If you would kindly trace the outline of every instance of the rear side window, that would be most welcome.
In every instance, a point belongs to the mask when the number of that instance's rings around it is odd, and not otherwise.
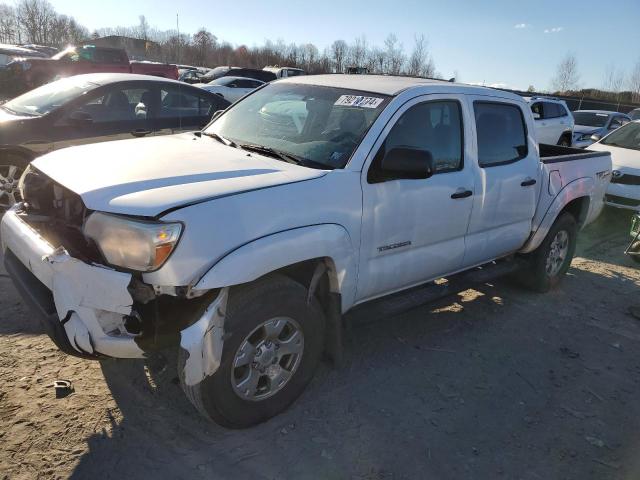
[[[211,116],[217,108],[208,97],[201,96],[192,91],[172,85],[173,86],[161,88],[161,102],[159,116],[163,118],[193,117],[202,116]]]
[[[478,162],[481,167],[490,167],[513,162],[526,157],[528,152],[524,119],[520,108],[516,105],[504,103],[474,102],[477,137],[478,155]]]
[[[544,102],[544,118],[556,118],[566,116],[566,112],[564,108],[560,104],[549,102]]]

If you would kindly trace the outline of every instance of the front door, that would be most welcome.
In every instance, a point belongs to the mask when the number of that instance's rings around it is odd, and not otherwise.
[[[527,126],[520,104],[497,100],[493,97],[469,97],[470,107],[474,109],[477,158],[470,159],[478,168],[474,190],[476,194],[468,230],[464,263],[467,267],[486,262],[518,250],[529,237],[538,197],[540,166],[535,140],[527,134]]]
[[[458,270],[461,266],[465,250],[465,239],[473,198],[473,172],[467,164],[468,147],[465,143],[470,136],[470,114],[462,96],[450,95],[428,95],[410,101],[394,115],[372,151],[373,158],[364,166],[362,182],[363,194],[363,218],[357,300],[362,301],[421,283]],[[401,147],[429,151],[434,161],[435,171],[433,176],[427,179],[401,179],[385,180],[379,168],[383,155],[395,147]]]

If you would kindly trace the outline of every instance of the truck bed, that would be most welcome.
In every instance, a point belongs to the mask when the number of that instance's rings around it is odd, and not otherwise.
[[[581,197],[588,201],[588,209],[583,218],[579,219],[582,227],[596,219],[603,206],[603,197],[611,176],[611,157],[610,152],[599,152],[569,147],[564,147],[555,145],[539,144],[540,158],[540,177],[541,183],[538,203],[532,225],[532,232],[536,232],[542,227],[541,233],[550,226],[549,221],[557,216],[559,207],[566,204],[567,200],[555,201],[567,195],[569,191],[578,191]]]
[[[540,158],[543,163],[548,164],[571,161],[610,155],[606,152],[597,152],[579,148],[569,147],[565,147],[557,145],[543,144],[539,144],[539,150]]]

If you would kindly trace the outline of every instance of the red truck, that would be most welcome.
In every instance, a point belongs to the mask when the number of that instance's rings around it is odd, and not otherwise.
[[[90,45],[76,47],[70,47],[50,58],[26,58],[15,61],[10,65],[16,85],[20,90],[25,91],[31,89],[58,78],[88,73],[132,73],[149,75],[173,79],[178,79],[178,70],[176,65],[151,62],[142,62],[130,61],[125,50],[114,48],[98,47]]]

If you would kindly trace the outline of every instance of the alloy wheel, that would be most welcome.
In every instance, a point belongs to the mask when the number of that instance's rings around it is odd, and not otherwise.
[[[268,320],[259,325],[243,340],[235,354],[231,374],[231,382],[235,393],[244,400],[259,401],[271,397],[284,388],[295,373],[301,362],[304,349],[304,336],[300,325],[293,319],[286,317],[276,317]]]

